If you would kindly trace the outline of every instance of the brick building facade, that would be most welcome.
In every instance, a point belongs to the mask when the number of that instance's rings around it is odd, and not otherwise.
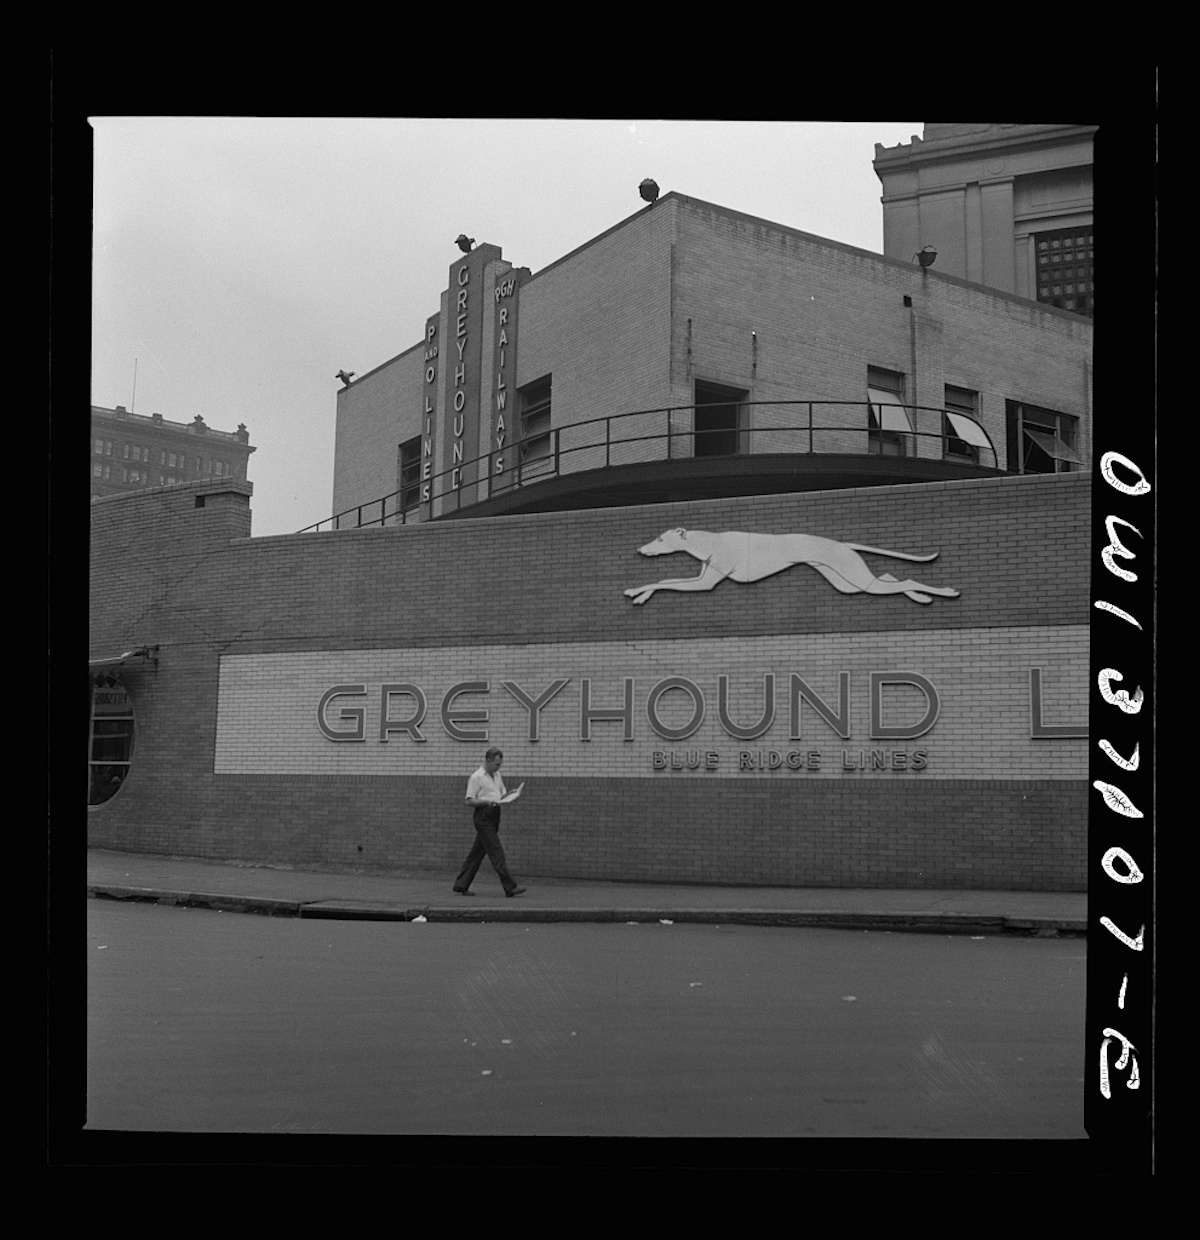
[[[333,509],[349,521],[440,516],[522,482],[536,485],[549,474],[576,475],[604,466],[699,457],[706,442],[697,408],[707,400],[728,402],[731,453],[745,462],[775,454],[794,456],[788,490],[818,486],[823,459],[885,451],[927,468],[925,478],[950,477],[963,461],[995,473],[1085,468],[1091,457],[1091,323],[1083,317],[950,275],[845,245],[672,192],[534,275],[510,265],[496,245],[481,245],[450,264],[446,290],[419,343],[356,380],[338,393]],[[903,432],[875,433],[871,393],[882,383],[905,408],[893,415]],[[948,434],[947,410],[982,427],[981,449]],[[856,484],[903,478],[863,473]]]
[[[884,254],[905,261],[929,243],[937,250],[937,269],[1083,315],[1094,315],[1094,146],[1097,124],[926,123],[922,136],[890,148],[876,144],[874,166],[882,187]]]
[[[233,433],[210,428],[199,415],[190,423],[178,423],[163,418],[161,414],[138,415],[119,405],[114,409],[91,406],[91,498],[216,477],[246,481],[249,457],[257,449],[249,443],[249,433],[243,423]]]
[[[497,245],[466,246],[417,344],[339,391],[331,530],[251,540],[248,483],[215,478],[93,501],[91,646],[94,687],[88,840],[95,846],[302,866],[452,870],[470,833],[464,783],[490,743],[506,750],[505,779],[530,786],[506,817],[506,847],[519,874],[694,883],[1084,890],[1086,870],[1092,322],[1078,315],[671,193],[536,274],[505,262]]]
[[[120,790],[87,811],[91,846],[293,865],[453,870],[471,832],[464,783],[489,743],[504,747],[506,780],[529,785],[504,822],[510,861],[520,875],[735,884],[1084,890],[1086,882],[1089,474],[1084,472],[695,501],[250,539],[249,486],[212,480],[96,501],[92,507],[92,652],[129,694],[135,741]],[[921,603],[901,593],[843,592],[810,565],[702,592],[660,591],[640,605],[627,592],[648,583],[691,576],[700,568],[689,556],[645,557],[638,550],[671,528],[814,536],[933,560],[917,563],[861,552],[880,582],[886,573],[957,593]],[[154,658],[118,660],[121,653],[151,645]]]

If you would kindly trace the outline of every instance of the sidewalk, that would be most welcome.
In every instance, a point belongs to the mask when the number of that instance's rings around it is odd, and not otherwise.
[[[527,893],[507,900],[494,874],[484,864],[473,886],[473,899],[451,892],[452,874],[322,872],[90,849],[87,853],[87,897],[129,900],[281,916],[346,920],[472,922],[599,922],[658,921],[826,927],[959,934],[1085,934],[1087,927],[1087,893],[686,886],[522,877]]]

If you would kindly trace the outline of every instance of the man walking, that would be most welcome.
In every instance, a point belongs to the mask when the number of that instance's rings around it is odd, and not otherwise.
[[[499,771],[503,761],[503,752],[494,746],[487,751],[483,765],[470,776],[466,792],[466,804],[472,807],[476,839],[454,883],[453,891],[464,896],[474,895],[469,888],[486,854],[499,878],[508,898],[525,893],[526,888],[517,884],[508,870],[505,855],[498,837],[502,802],[508,794]],[[516,789],[513,797],[520,793],[523,784]]]

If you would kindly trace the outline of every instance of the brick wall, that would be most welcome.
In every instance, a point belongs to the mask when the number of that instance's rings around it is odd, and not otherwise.
[[[521,287],[519,381],[521,385],[552,373],[555,426],[669,404],[670,328],[674,226],[674,203],[638,212],[637,216],[533,276]]]
[[[88,812],[93,846],[298,865],[441,869],[450,874],[471,841],[462,790],[488,742],[504,746],[508,780],[530,779],[525,799],[505,812],[505,836],[515,871],[525,875],[772,884],[1084,889],[1087,740],[1029,740],[1028,667],[1044,667],[1045,723],[1086,722],[1089,480],[1084,474],[777,496],[249,539],[249,513],[233,483],[222,508],[209,490],[176,487],[93,505],[91,653],[158,643],[158,665],[124,669],[138,727],[130,777],[113,800]],[[695,530],[804,533],[914,554],[940,552],[927,565],[865,556],[876,574],[887,572],[962,591],[924,606],[901,595],[842,594],[804,564],[750,585],[726,581],[707,593],[660,592],[639,607],[624,590],[699,569],[690,557],[641,558],[636,549],[675,525]],[[928,734],[899,741],[870,738],[869,671],[920,672],[938,688],[942,713]],[[654,732],[644,707],[649,688],[666,676],[688,677],[702,689],[708,713],[697,732],[674,744]],[[835,708],[840,670],[851,677],[848,739],[804,705],[799,740],[791,736],[786,685],[793,670]],[[765,673],[777,674],[777,721],[755,741],[735,740],[718,721],[718,677],[729,677],[728,716],[745,726],[763,713]],[[591,741],[581,740],[580,701],[584,677],[592,679],[592,706],[620,706],[626,676],[635,680],[631,741],[621,721],[596,720]],[[340,709],[364,709],[364,741],[331,741],[320,733],[316,708],[325,689],[361,682],[368,693],[333,700],[324,716],[330,729],[352,727]],[[380,740],[379,683],[416,685],[428,698],[421,739],[393,725],[416,717],[416,697],[403,691],[389,700],[393,728]],[[561,678],[569,683],[541,710],[539,739],[528,739],[529,712],[500,683],[509,679],[534,696]],[[885,690],[885,714],[909,723],[925,709],[920,691],[902,684]],[[716,769],[654,769],[654,751],[689,757],[689,750],[719,753]],[[684,693],[663,694],[658,721],[678,729],[692,711]],[[776,750],[776,769],[743,768],[739,753]],[[451,685],[485,678],[489,692],[464,692],[441,714]],[[788,753],[820,750],[820,768],[788,766]],[[864,752],[868,769],[845,769],[842,752]],[[887,750],[889,769],[869,769],[872,749]],[[451,730],[486,732],[487,740],[454,740]]]
[[[1082,418],[1081,456],[1089,460],[1091,323],[1064,312],[673,193],[523,281],[517,293],[516,387],[552,375],[555,429],[606,416],[694,403],[697,379],[746,390],[751,401],[865,402],[868,365],[903,373],[907,402],[941,410],[947,383],[979,392],[979,416],[1005,466],[1005,400],[1021,400]],[[422,350],[418,345],[339,393],[334,510],[375,500],[394,488],[396,445],[421,430]],[[776,429],[807,421],[806,410],[757,408],[748,416],[755,433],[742,444],[750,453],[808,451],[808,435]],[[867,413],[861,403],[852,408],[817,407],[814,422],[848,429],[815,436],[817,452],[866,452]],[[439,469],[445,468],[450,418],[447,354],[441,355],[437,383]],[[609,458],[612,464],[663,458],[668,450],[662,440],[628,445]],[[560,462],[563,473],[594,468],[606,462],[601,449],[573,452]],[[483,367],[468,379],[488,409],[495,379],[486,345]],[[665,433],[662,415],[621,426],[625,437]],[[690,453],[690,414],[674,419],[675,455]],[[562,447],[580,448],[605,436],[601,429],[562,436]],[[492,341],[496,308],[485,282],[483,339]],[[941,436],[941,413],[917,413],[916,430]],[[442,291],[440,341],[452,339],[449,293]],[[939,439],[918,441],[920,455],[942,456]],[[514,390],[509,442],[520,437]],[[491,278],[510,267],[497,259]]]
[[[868,365],[903,373],[906,397],[913,404],[941,409],[946,383],[979,392],[979,416],[1005,466],[1005,400],[1023,400],[1089,420],[1092,326],[1075,316],[831,242],[692,200],[680,199],[678,213],[673,335],[675,402],[688,404],[695,377],[746,389],[751,400],[865,401]],[[824,406],[814,419],[825,424],[845,422],[861,428],[858,436],[818,436],[818,451],[865,451],[865,412]],[[798,450],[782,437],[763,439],[752,450]],[[918,414],[917,430],[941,434],[940,418]],[[771,424],[772,411],[755,410],[753,425]],[[923,443],[921,455],[941,455],[941,444]],[[780,413],[776,419],[798,421],[798,413]],[[1080,448],[1090,454],[1090,438]]]
[[[383,498],[397,489],[397,452],[399,444],[421,433],[423,426],[423,342],[415,346],[338,392],[335,440],[334,476],[331,515],[338,514],[354,506]],[[374,519],[374,512],[363,518]]]

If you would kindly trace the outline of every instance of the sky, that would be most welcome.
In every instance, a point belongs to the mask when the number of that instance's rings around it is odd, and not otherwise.
[[[922,133],[923,122],[695,122],[671,120],[240,118],[89,117],[93,132],[93,230],[92,403],[190,424],[198,413],[212,429],[234,431],[243,422],[256,449],[249,461],[253,537],[292,533],[331,516],[338,370],[363,375],[420,341],[427,316],[437,312],[459,233],[502,247],[504,260],[536,272],[644,207],[637,186],[648,176],[661,187],[870,251],[882,252],[881,187],[872,167],[875,142],[891,147]]]

